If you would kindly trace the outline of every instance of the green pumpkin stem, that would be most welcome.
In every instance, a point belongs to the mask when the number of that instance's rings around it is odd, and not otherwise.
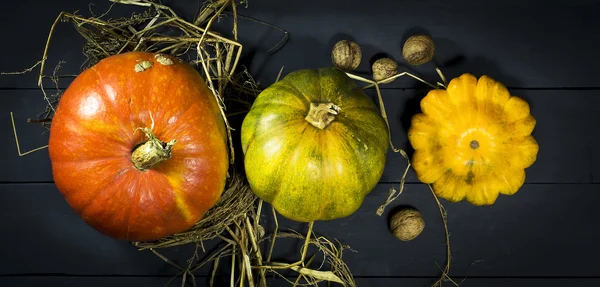
[[[153,132],[154,122],[152,118],[152,128],[138,128],[135,130],[142,130],[148,138],[148,140],[134,149],[131,158],[132,162],[135,168],[141,171],[145,171],[161,162],[171,158],[171,154],[172,148],[176,142],[176,140],[172,140],[168,142],[164,142],[158,139]]]
[[[339,107],[332,103],[322,103],[318,104],[314,103],[310,103],[310,108],[308,113],[305,119],[314,126],[320,129],[324,129],[326,127],[334,120],[336,115],[341,111],[340,107]]]

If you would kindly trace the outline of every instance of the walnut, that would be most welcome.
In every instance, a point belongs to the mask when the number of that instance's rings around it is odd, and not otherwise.
[[[373,63],[372,67],[373,79],[376,81],[381,81],[392,76],[396,75],[398,72],[398,67],[397,62],[390,58],[380,58]],[[392,81],[386,81],[387,83]]]
[[[354,42],[349,40],[341,40],[336,43],[333,47],[331,55],[333,64],[340,69],[349,71],[354,70],[360,65],[362,54],[360,46]]]
[[[402,54],[405,60],[411,65],[419,65],[424,64],[428,62],[433,58],[435,51],[435,45],[432,38],[426,35],[415,35],[408,38],[404,44],[402,51]]]
[[[409,241],[415,239],[423,230],[425,226],[425,222],[421,216],[420,212],[413,208],[405,208],[395,213],[392,217],[390,221],[390,230],[395,237],[403,241]]]

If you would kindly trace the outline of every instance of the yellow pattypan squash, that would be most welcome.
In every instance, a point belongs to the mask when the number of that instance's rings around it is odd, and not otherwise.
[[[413,167],[420,181],[431,184],[436,195],[452,202],[457,202],[465,199],[475,205],[492,205],[500,194],[511,195],[517,192],[525,181],[525,169],[531,166],[536,160],[539,146],[531,134],[536,124],[535,118],[531,115],[528,103],[520,97],[512,96],[503,84],[496,81],[487,76],[483,76],[478,79],[469,73],[451,80],[446,90],[440,89],[431,90],[420,102],[422,112],[413,116],[408,134],[409,142],[415,150],[412,161]]]

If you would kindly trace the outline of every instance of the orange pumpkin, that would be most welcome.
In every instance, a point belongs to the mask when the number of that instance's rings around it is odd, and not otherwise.
[[[61,98],[51,125],[49,147],[53,175],[56,185],[70,206],[90,225],[99,231],[114,238],[136,241],[150,241],[185,230],[194,225],[216,202],[224,189],[228,167],[227,135],[218,103],[200,75],[193,67],[168,56],[143,52],[129,52],[106,58],[82,73],[73,81]]]

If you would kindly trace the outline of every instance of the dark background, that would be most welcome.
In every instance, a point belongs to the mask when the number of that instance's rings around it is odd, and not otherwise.
[[[263,87],[273,83],[282,65],[285,74],[296,69],[330,66],[330,49],[338,39],[353,39],[362,46],[364,58],[358,72],[365,75],[373,57],[386,54],[403,63],[400,50],[405,38],[414,33],[428,33],[435,39],[437,52],[435,61],[411,70],[431,81],[438,81],[434,70],[436,62],[449,80],[466,72],[479,76],[485,74],[505,84],[512,93],[527,99],[538,122],[534,134],[540,145],[538,160],[527,172],[526,183],[514,197],[501,196],[493,206],[475,207],[467,203],[442,202],[447,209],[452,251],[451,277],[467,286],[600,286],[598,214],[600,167],[600,137],[597,132],[600,121],[599,68],[600,0],[556,1],[493,0],[489,1],[388,1],[378,0],[326,1],[322,0],[292,1],[249,0],[248,7],[240,6],[239,13],[279,26],[290,33],[289,42],[275,54],[266,52],[282,37],[280,31],[250,21],[240,20],[240,40],[244,46],[244,63]],[[47,149],[19,158],[15,145],[9,112],[13,111],[23,151],[47,144],[48,134],[41,126],[25,122],[44,110],[45,103],[37,86],[38,67],[26,75],[0,75],[0,286],[180,286],[181,278],[172,279],[179,271],[148,251],[138,252],[130,243],[107,238],[88,227],[67,205],[53,184]],[[390,187],[397,187],[406,163],[399,155],[390,152],[385,172],[378,187],[368,196],[361,209],[347,219],[315,223],[315,232],[351,246],[356,252],[346,251],[344,257],[359,286],[430,286],[439,276],[446,257],[443,225],[437,207],[427,186],[418,182],[411,170],[404,194],[389,206],[381,218],[374,213],[386,198]],[[3,27],[0,71],[5,72],[22,70],[40,61],[49,28],[60,11],[75,12],[89,17],[88,2],[96,14],[101,14],[109,5],[108,1],[57,0],[53,1],[3,1],[0,18]],[[407,125],[427,90],[411,78],[402,78],[384,87],[383,95],[396,147],[408,148],[406,136]],[[59,60],[65,60],[61,73],[77,73],[84,58],[81,52],[82,40],[69,24],[59,24],[52,41],[47,69],[52,69]],[[405,204],[421,209],[427,226],[418,238],[409,242],[398,241],[386,230],[389,211]],[[196,14],[202,0],[162,1],[188,20]],[[183,266],[194,250],[192,245],[159,251]],[[285,242],[279,247],[277,257],[292,261],[297,258],[296,243]],[[123,15],[140,10],[117,5],[112,12]],[[198,286],[203,286],[209,269],[204,268],[197,273]],[[283,221],[282,226],[304,231],[307,226]],[[272,286],[287,286],[283,280],[276,280]],[[68,87],[68,81],[61,81],[62,88]]]

